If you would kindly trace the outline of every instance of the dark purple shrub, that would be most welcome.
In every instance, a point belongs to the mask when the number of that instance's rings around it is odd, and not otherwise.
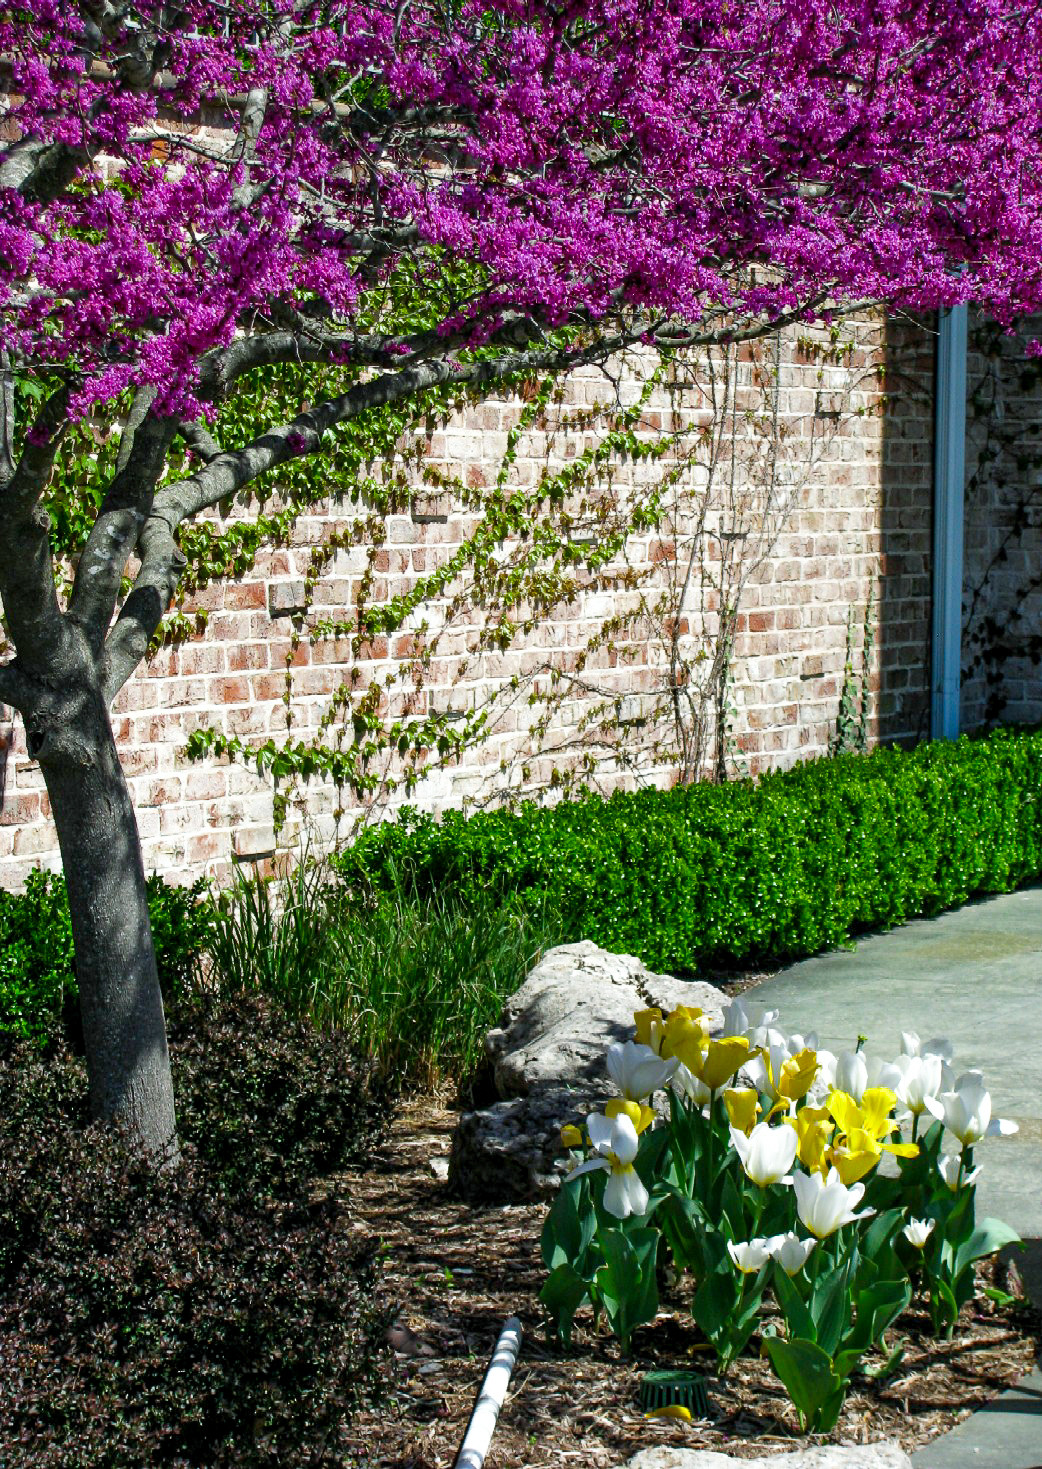
[[[23,1043],[9,1043],[0,1054],[0,1460],[5,1469],[129,1469],[155,1465],[192,1469],[341,1465],[343,1428],[362,1402],[379,1396],[384,1378],[384,1314],[375,1290],[373,1249],[352,1239],[342,1204],[309,1200],[309,1160],[338,1160],[361,1147],[360,1139],[321,1142],[323,1119],[334,1134],[345,1122],[321,1089],[340,1075],[324,1039],[252,1002],[236,1016],[200,1008],[178,1022],[182,1100],[186,1117],[217,1119],[213,1162],[189,1141],[180,1167],[158,1174],[129,1149],[123,1136],[86,1123],[86,1082],[80,1061],[63,1055],[47,1059]],[[286,1065],[285,1089],[313,1082],[320,1096],[302,1110],[270,1108],[269,1090],[233,1072],[271,1041],[270,1066]],[[264,1155],[286,1139],[295,1160],[288,1170],[249,1162],[272,1114]],[[209,1033],[229,1072],[227,1088],[198,1063]],[[313,1124],[320,1141],[310,1148],[303,1134]],[[300,1054],[311,1045],[319,1059],[305,1065]],[[277,1179],[278,1198],[256,1180]],[[263,1081],[265,1064],[253,1058],[253,1070]],[[202,1099],[191,1087],[203,1075]],[[229,1110],[219,1117],[218,1092]]]

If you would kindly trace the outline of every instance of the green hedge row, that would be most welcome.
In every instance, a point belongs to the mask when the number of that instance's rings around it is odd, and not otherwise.
[[[14,1034],[40,1043],[56,1034],[77,995],[71,921],[64,877],[37,869],[29,874],[21,893],[0,892],[0,1034]],[[165,998],[177,993],[188,983],[213,924],[213,907],[205,879],[188,888],[169,885],[155,874],[148,879],[148,899],[160,981]]]
[[[527,803],[517,810],[445,816],[439,821],[408,811],[398,823],[374,827],[335,860],[350,887],[454,888],[463,897],[480,888],[521,896],[561,911],[569,935],[635,954],[656,970],[691,973],[704,966],[742,967],[800,957],[843,943],[860,928],[890,926],[959,905],[976,893],[1008,891],[1042,873],[1042,731],[1000,730],[986,737],[819,760],[753,781],[586,798],[546,808]]]

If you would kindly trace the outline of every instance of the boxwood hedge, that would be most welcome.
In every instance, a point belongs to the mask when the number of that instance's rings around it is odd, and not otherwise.
[[[801,957],[844,942],[860,929],[893,925],[959,905],[976,893],[1008,891],[1042,874],[1042,731],[1002,729],[986,736],[814,761],[752,781],[628,793],[476,814],[446,813],[440,821],[413,812],[369,830],[335,860],[344,881],[355,891],[399,885],[456,890],[462,897],[482,888],[559,908],[571,939],[587,938],[613,950],[634,953],[655,969],[689,973],[704,967],[741,967]]]

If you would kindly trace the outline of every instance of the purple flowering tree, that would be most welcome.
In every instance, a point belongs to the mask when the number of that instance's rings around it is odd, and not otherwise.
[[[150,1150],[176,1148],[173,1100],[135,817],[110,729],[109,706],[141,662],[178,585],[185,558],[178,539],[194,517],[322,446],[338,428],[382,406],[413,403],[440,387],[480,394],[522,374],[563,374],[637,343],[671,349],[735,340],[878,300],[917,311],[974,299],[1004,324],[1042,305],[1042,25],[1033,0],[441,0],[25,0],[0,12],[0,600],[13,657],[0,666],[0,700],[18,709],[46,780],[68,880],[94,1113],[129,1121]],[[68,580],[50,529],[52,487],[77,426],[88,415],[119,427],[119,454],[97,496]],[[220,409],[247,374],[286,363],[303,369],[297,409],[247,436],[220,440]],[[339,390],[313,401],[305,369],[336,367]],[[407,328],[386,304],[405,283],[417,307]]]

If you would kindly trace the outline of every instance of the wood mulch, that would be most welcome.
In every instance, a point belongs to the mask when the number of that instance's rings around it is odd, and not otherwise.
[[[348,1237],[376,1236],[383,1245],[382,1291],[398,1313],[391,1335],[398,1378],[394,1404],[356,1419],[348,1444],[361,1469],[451,1469],[497,1336],[507,1315],[519,1315],[525,1334],[521,1356],[487,1461],[488,1469],[531,1469],[578,1464],[613,1469],[640,1448],[661,1444],[713,1448],[744,1457],[806,1445],[782,1387],[754,1349],[721,1382],[680,1299],[664,1301],[657,1321],[635,1333],[632,1358],[623,1360],[613,1339],[591,1329],[588,1314],[567,1351],[548,1346],[538,1295],[544,1276],[538,1242],[546,1206],[481,1207],[451,1197],[443,1179],[457,1113],[450,1099],[421,1098],[403,1105],[384,1144],[365,1168],[342,1175],[333,1186],[343,1202],[343,1229]],[[1039,1343],[1039,1317],[1024,1304],[1001,1310],[981,1294],[963,1312],[951,1342],[931,1339],[926,1312],[912,1308],[890,1335],[894,1345],[903,1340],[904,1356],[887,1381],[857,1377],[836,1431],[823,1441],[854,1444],[890,1438],[910,1450],[952,1426],[1030,1369]],[[638,1382],[647,1369],[695,1365],[708,1377],[710,1416],[694,1423],[644,1419],[638,1405]],[[993,1264],[987,1279],[1017,1294],[1016,1269]]]

